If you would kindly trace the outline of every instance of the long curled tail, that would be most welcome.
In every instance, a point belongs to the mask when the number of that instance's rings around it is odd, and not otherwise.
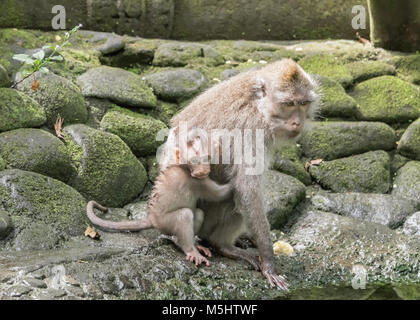
[[[129,221],[124,221],[118,222],[105,220],[98,217],[94,214],[94,207],[104,212],[108,212],[108,208],[104,207],[98,203],[94,201],[89,201],[87,205],[87,215],[90,221],[95,225],[102,228],[110,230],[119,231],[138,231],[153,228],[152,224],[148,217],[137,220]]]

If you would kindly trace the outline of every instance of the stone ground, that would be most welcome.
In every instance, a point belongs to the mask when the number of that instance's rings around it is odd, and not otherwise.
[[[275,42],[229,41],[184,42],[138,38],[81,30],[72,40],[72,46],[59,51],[64,60],[49,65],[49,74],[35,74],[40,89],[33,90],[34,77],[24,80],[14,89],[9,88],[13,79],[20,79],[21,64],[11,59],[14,53],[34,54],[46,44],[62,40],[64,34],[0,28],[0,206],[0,299],[420,299],[420,55],[385,51],[346,40]],[[213,255],[210,267],[196,267],[187,261],[180,250],[154,230],[137,233],[109,233],[100,231],[100,240],[94,240],[83,236],[88,223],[85,214],[86,201],[93,199],[113,208],[105,217],[112,220],[137,219],[146,214],[146,201],[158,171],[155,154],[160,142],[154,140],[157,132],[168,127],[170,118],[202,91],[237,74],[285,57],[294,59],[320,82],[321,102],[314,116],[315,120],[297,143],[278,149],[272,169],[267,172],[264,188],[266,213],[272,227],[271,236],[273,243],[280,240],[293,246],[293,254],[276,254],[276,265],[292,286],[289,293],[270,288],[264,278],[246,263]],[[58,116],[64,118],[63,140],[56,137],[53,126]],[[367,281],[365,289],[352,289],[362,277]],[[310,165],[305,171],[305,163],[322,158],[322,163]]]

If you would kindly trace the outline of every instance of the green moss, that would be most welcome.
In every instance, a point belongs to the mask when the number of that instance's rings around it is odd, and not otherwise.
[[[12,170],[5,170],[0,172],[0,180],[8,180],[7,184],[0,182],[0,197],[12,216],[19,216],[42,221],[55,227],[60,232],[72,235],[78,235],[83,231],[85,220],[83,213],[86,205],[86,201],[77,191],[57,180],[35,173],[14,169]],[[25,223],[30,223],[31,220],[25,219]]]
[[[349,69],[354,81],[359,82],[364,81],[376,77],[386,75],[392,75],[396,74],[395,67],[387,63],[378,61],[358,61],[347,64],[347,68]]]
[[[315,118],[320,119],[330,118],[339,119],[348,119],[355,120],[360,117],[360,111],[358,110],[356,101],[346,93],[343,87],[335,81],[326,77],[319,76],[314,78],[318,81],[320,86],[318,92],[321,98],[318,107],[315,111]]]
[[[332,79],[336,81],[345,87],[349,87],[351,85],[353,78],[348,68],[344,65],[343,61],[332,55],[325,54],[323,55],[319,54],[310,56],[304,58],[299,61],[300,66],[307,72],[311,74],[316,74],[324,76]]]
[[[40,173],[62,181],[67,182],[70,178],[76,174],[74,168],[71,163],[70,158],[66,151],[65,146],[60,140],[51,134],[45,131],[37,129],[18,129],[0,134],[0,154],[6,162],[10,168],[15,168]]]
[[[398,152],[408,157],[416,160],[420,160],[420,118],[412,123],[407,129],[401,138],[398,145]]]
[[[25,127],[36,127],[40,126],[46,122],[46,115],[44,109],[33,99],[23,93],[13,89],[4,88],[0,88],[0,132]]]
[[[306,185],[308,185],[312,182],[309,173],[304,169],[304,164],[300,158],[301,154],[301,150],[295,143],[290,145],[285,145],[280,147],[275,153],[273,161],[273,169],[284,173],[292,176],[296,178]]]
[[[390,76],[382,76],[368,80],[357,85],[351,95],[357,102],[364,120],[383,121],[387,123],[401,123],[417,119],[420,115],[420,88],[414,86],[398,78]]]
[[[394,129],[383,123],[357,122],[315,122],[310,130],[304,133],[298,141],[301,144],[304,155],[312,159],[318,159],[331,160],[346,156],[373,150],[391,150],[395,148],[396,139]]]
[[[150,155],[154,153],[159,145],[163,143],[163,141],[156,141],[157,134],[160,130],[167,129],[166,125],[164,123],[149,116],[133,112],[129,110],[118,107],[114,107],[106,113],[101,122],[101,128],[106,131],[116,134],[128,145],[137,156],[141,156]]]
[[[323,187],[331,190],[335,192],[353,192],[376,193],[385,193],[389,190],[391,178],[390,177],[390,162],[389,155],[384,151],[371,151],[363,154],[331,161],[324,161],[318,166],[310,166],[310,172],[313,178]]]
[[[6,167],[6,163],[0,155],[0,171],[4,170]]]
[[[101,64],[99,60],[100,54],[98,51],[90,49],[85,48],[81,49],[70,48],[66,48],[59,53],[63,56],[64,60],[63,62],[54,63],[49,66],[49,69],[55,73],[61,76],[72,79],[81,74],[92,68],[99,67]]]
[[[78,169],[78,175],[68,183],[72,186],[87,198],[96,200],[107,206],[119,207],[124,205],[139,195],[147,181],[147,174],[145,169],[132,153],[128,146],[117,136],[113,134],[90,128],[84,125],[72,125],[64,128],[64,132],[67,134],[66,141],[74,141],[68,147],[75,165]]]
[[[397,75],[401,78],[412,83],[420,85],[420,54],[411,55],[405,56],[394,57],[391,61],[395,66],[397,70]]]

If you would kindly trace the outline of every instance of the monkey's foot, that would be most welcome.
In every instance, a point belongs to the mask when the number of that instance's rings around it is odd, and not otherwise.
[[[208,257],[209,257],[213,256],[211,255],[211,251],[206,247],[199,245],[197,245],[195,246],[197,250],[204,254]]]
[[[204,257],[196,250],[192,250],[191,252],[186,253],[186,259],[191,262],[196,264],[195,265],[197,266],[203,263],[207,264],[206,265],[206,266],[210,266],[210,262]]]
[[[289,284],[287,282],[283,276],[275,274],[276,273],[265,271],[267,272],[262,271],[263,275],[267,278],[270,283],[271,287],[277,287],[283,290],[288,291]]]

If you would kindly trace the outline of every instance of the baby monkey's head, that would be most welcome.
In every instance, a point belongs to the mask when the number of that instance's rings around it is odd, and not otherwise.
[[[186,144],[184,147],[175,148],[176,158],[176,163],[186,165],[190,171],[193,178],[200,179],[204,179],[209,176],[210,172],[211,149],[206,138],[199,134],[199,131],[193,129],[189,131]]]

